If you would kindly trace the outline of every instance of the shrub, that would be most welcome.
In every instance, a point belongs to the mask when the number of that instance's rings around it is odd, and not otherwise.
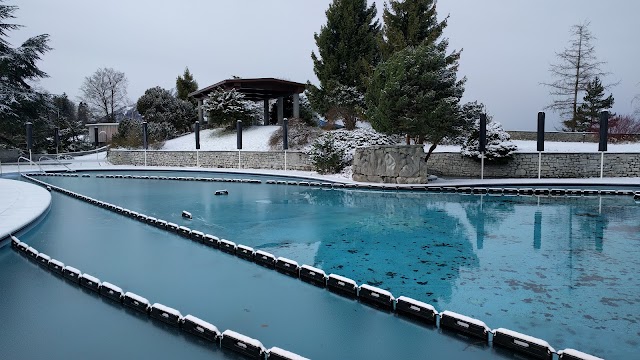
[[[517,146],[511,142],[509,134],[503,130],[502,125],[496,121],[487,122],[486,137],[486,145],[485,160],[492,162],[506,162],[511,156],[513,152],[517,150]],[[479,120],[476,120],[473,126],[472,131],[469,137],[465,142],[461,150],[462,155],[476,159],[480,159],[479,144]]]
[[[288,134],[288,141],[289,149],[294,150],[299,150],[305,148],[314,140],[318,137],[320,130],[316,127],[310,126],[302,119],[292,118],[289,119]],[[272,150],[282,150],[283,142],[282,133],[282,129],[281,127],[272,134],[269,140],[269,144]]]
[[[143,147],[143,139],[142,120],[134,119],[126,119],[122,121],[118,127],[118,132],[112,139],[112,145],[115,147],[120,147],[132,149],[141,148]],[[176,130],[169,122],[164,122],[156,123],[152,122],[147,124],[149,147],[153,149],[157,149],[161,148],[165,141],[176,136]]]
[[[333,136],[330,133],[329,135],[320,137],[314,141],[310,151],[308,153],[313,164],[317,172],[321,174],[332,174],[340,172],[346,165],[344,160],[345,152],[338,147]]]
[[[357,128],[354,130],[340,129],[331,131],[327,131],[318,138],[328,137],[332,137],[335,143],[337,148],[341,150],[344,154],[343,160],[346,165],[351,165],[356,148],[360,147],[364,147],[384,145],[394,145],[399,143],[399,137],[386,135],[369,128]]]

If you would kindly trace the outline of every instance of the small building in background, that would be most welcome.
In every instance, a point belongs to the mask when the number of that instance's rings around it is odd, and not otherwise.
[[[95,135],[96,134],[95,130],[97,127],[98,141],[98,146],[103,146],[108,144],[111,142],[112,138],[118,131],[119,123],[95,123],[93,124],[87,124],[86,126],[89,131],[89,138],[92,144],[96,142]]]

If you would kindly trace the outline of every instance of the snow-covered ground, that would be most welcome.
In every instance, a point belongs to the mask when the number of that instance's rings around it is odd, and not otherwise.
[[[211,129],[201,131],[200,138],[201,150],[206,151],[236,151],[236,132],[230,132],[221,134],[221,129]],[[269,151],[270,149],[268,142],[270,137],[280,126],[275,125],[268,126],[253,126],[243,131],[243,150],[248,151]],[[598,143],[582,142],[547,142],[545,144],[545,152],[571,152],[594,153],[598,152]],[[167,141],[161,150],[185,151],[188,150],[195,150],[195,135],[193,133]],[[608,152],[640,152],[640,143],[625,143],[623,144],[608,144]],[[537,152],[536,148],[537,144],[536,141],[513,140],[512,142],[518,146],[517,152]],[[450,145],[439,145],[434,152],[460,152],[460,146]],[[424,147],[428,150],[428,145]],[[362,125],[358,127],[366,127]]]
[[[353,182],[351,178],[351,167],[347,167],[341,174],[325,175],[320,175],[315,172],[301,171],[257,170],[222,169],[206,169],[213,171],[228,171],[302,177],[309,179],[324,180],[344,182]],[[236,132],[228,132],[222,135],[220,129],[201,131],[201,150],[208,151],[236,151]],[[256,126],[243,130],[243,151],[266,151],[270,149],[268,142],[271,136],[280,126]],[[98,169],[139,169],[139,167],[121,166],[113,166],[106,160],[106,152],[76,157],[74,160],[64,162],[68,167],[79,170]],[[597,152],[598,144],[594,143],[545,142],[546,152],[574,152],[593,153]],[[471,179],[438,179],[437,184],[444,184],[449,183],[459,185],[472,183],[486,184],[511,182],[515,184],[520,183],[536,183],[538,179],[497,179],[480,181]],[[195,143],[194,134],[193,133],[167,141],[161,150],[195,150]],[[604,179],[555,179],[559,183],[608,183],[637,184],[640,180],[639,178],[606,178]],[[608,144],[608,152],[640,152],[640,143],[630,143],[626,144]],[[518,147],[518,152],[536,152],[536,141],[513,141]],[[460,152],[460,146],[441,145],[436,148],[435,152]],[[10,172],[18,172],[18,167],[14,165],[1,165],[0,174]],[[65,168],[57,164],[48,163],[42,167],[48,170],[65,170]],[[21,164],[21,171],[39,171],[38,167],[25,164]],[[541,183],[547,182],[551,179],[541,179]],[[186,168],[165,168],[172,169],[186,170]],[[204,170],[201,168],[193,168],[192,170]],[[360,127],[367,128],[359,123]]]
[[[588,153],[594,153],[598,152],[598,143],[580,142],[547,142],[545,144],[545,152]],[[624,152],[640,152],[640,143],[626,143],[622,144],[608,144],[608,152],[615,152],[619,153]],[[528,152],[537,152],[537,141],[512,140],[513,143],[517,145],[518,149],[517,152],[527,153]],[[435,150],[435,152],[460,152],[460,146],[450,145],[440,145]],[[424,148],[428,149],[428,145]]]
[[[222,129],[208,129],[200,132],[200,140],[201,150],[206,151],[233,151],[237,150],[237,139],[235,131],[221,134]],[[281,126],[273,125],[267,126],[253,126],[243,130],[242,139],[242,148],[246,151],[266,151],[270,150],[268,142],[270,137]],[[188,150],[195,150],[195,135],[192,133],[187,135],[166,141],[161,150],[183,151]]]

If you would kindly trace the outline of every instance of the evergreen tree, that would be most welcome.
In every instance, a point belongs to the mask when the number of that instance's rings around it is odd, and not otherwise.
[[[168,90],[158,87],[154,87],[145,91],[144,95],[139,98],[136,104],[137,110],[144,118],[148,123],[167,123],[180,132],[186,132],[190,131],[192,125],[197,119],[197,113],[194,107],[190,102],[175,98]]]
[[[426,161],[434,149],[445,137],[454,138],[469,127],[468,120],[464,115],[460,103],[466,79],[457,80],[457,62],[448,63],[445,51],[446,46],[437,46],[430,44],[423,44],[416,47],[408,47],[394,54],[386,61],[378,66],[373,76],[366,97],[368,116],[373,128],[381,132],[391,134],[405,134],[418,139],[419,144],[424,140],[432,144],[427,154]]]
[[[17,147],[25,142],[24,122],[29,121],[35,122],[42,121],[38,112],[42,107],[46,107],[46,96],[35,89],[32,85],[33,81],[46,77],[46,73],[39,69],[36,64],[40,59],[42,55],[52,49],[48,46],[49,36],[45,34],[36,36],[28,39],[20,46],[15,48],[11,47],[6,38],[9,31],[18,29],[21,25],[7,23],[7,20],[14,18],[13,13],[17,10],[17,6],[3,5],[0,0],[0,129],[0,142],[9,147]]]
[[[383,32],[385,37],[382,47],[384,57],[387,58],[396,52],[402,50],[408,46],[417,46],[425,42],[429,44],[437,44],[447,24],[448,17],[438,23],[436,8],[436,0],[391,0],[388,5],[385,3],[383,14],[384,25]],[[453,53],[456,54],[459,58],[459,53]]]
[[[75,151],[84,150],[85,144],[81,135],[87,134],[87,130],[84,123],[78,119],[75,105],[64,92],[62,95],[53,95],[51,98],[51,105],[49,115],[55,125],[59,130],[60,142],[61,146],[60,151]]]
[[[602,111],[609,109],[614,105],[614,99],[612,94],[605,98],[605,89],[600,80],[597,76],[592,81],[588,83],[585,90],[587,92],[583,98],[583,102],[577,110],[576,116],[575,127],[575,131],[588,131],[593,128],[599,121],[599,116]],[[613,117],[616,114],[609,114]]]
[[[483,155],[488,162],[504,162],[511,157],[513,153],[517,150],[517,146],[512,142],[509,134],[505,131],[500,123],[496,121],[492,121],[490,117],[487,118],[486,137],[486,151],[482,155],[479,150],[479,121],[477,116],[473,122],[470,134],[464,143],[461,149],[461,155],[480,160]]]
[[[188,95],[198,89],[198,84],[194,79],[188,68],[185,68],[184,74],[182,76],[178,76],[176,80],[176,84],[177,98],[183,100],[190,101],[193,105],[197,105],[197,101],[193,98],[189,98]]]
[[[81,122],[82,124],[86,124],[90,122],[91,115],[89,109],[88,105],[84,102],[81,101],[78,106],[77,111],[77,120]]]
[[[203,109],[207,112],[209,121],[211,123],[218,126],[227,126],[231,127],[235,126],[237,120],[242,120],[245,126],[251,125],[254,119],[260,115],[259,107],[254,103],[245,99],[243,94],[234,89],[226,91],[221,89],[217,89],[209,94],[203,105]]]
[[[77,117],[76,108],[75,104],[69,99],[66,93],[61,94],[63,95],[52,95],[52,101],[57,120],[64,122],[69,121],[76,121]],[[60,122],[56,121],[57,125],[60,126]]]
[[[311,55],[314,65],[314,71],[320,83],[319,88],[309,83],[310,97],[314,109],[325,116],[331,105],[327,105],[325,100],[327,96],[331,96],[337,87],[354,87],[361,95],[366,92],[368,80],[381,58],[379,46],[381,41],[381,27],[376,17],[376,5],[367,6],[367,0],[334,0],[326,12],[327,24],[321,27],[320,33],[313,34],[318,48],[318,55],[313,51]]]

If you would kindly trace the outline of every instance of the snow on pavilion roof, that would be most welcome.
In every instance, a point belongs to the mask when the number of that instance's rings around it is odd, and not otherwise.
[[[248,79],[239,78],[237,79],[228,79],[198,90],[189,94],[189,96],[199,99],[205,97],[213,91],[220,88],[226,90],[235,89],[244,95],[247,100],[255,101],[285,97],[301,93],[305,90],[305,84],[274,78],[256,78]]]

